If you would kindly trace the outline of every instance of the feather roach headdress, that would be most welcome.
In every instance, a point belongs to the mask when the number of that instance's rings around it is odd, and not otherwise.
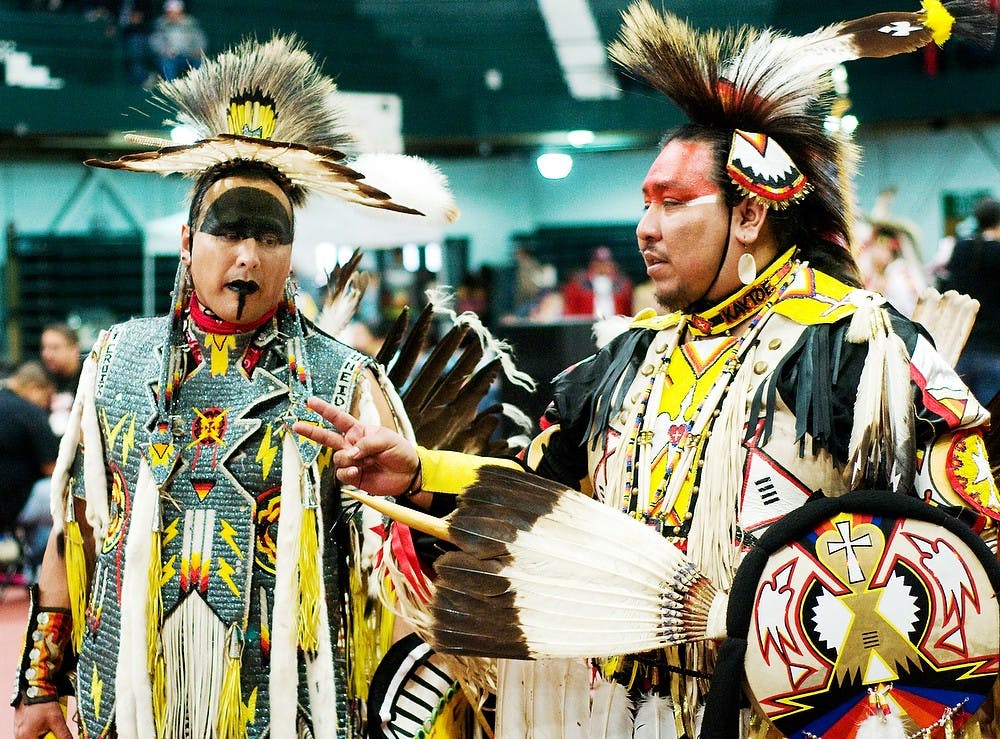
[[[732,141],[726,169],[728,176],[741,192],[774,207],[781,208],[810,196],[818,219],[827,221],[821,228],[832,233],[832,241],[847,244],[851,221],[849,193],[845,192],[855,154],[841,134],[830,134],[823,128],[833,89],[830,71],[845,61],[866,57],[886,57],[915,50],[933,41],[940,45],[953,36],[992,46],[997,19],[986,0],[922,0],[922,9],[915,12],[889,12],[834,24],[799,37],[750,27],[701,33],[668,12],[659,13],[645,0],[640,0],[623,12],[623,29],[608,51],[615,61],[669,97],[695,125],[731,131]]]
[[[365,206],[453,221],[458,214],[442,178],[432,164],[410,157],[379,155],[382,170],[388,160],[398,160],[400,168],[396,180],[420,181],[420,185],[409,184],[410,192],[429,188],[441,197],[423,199],[435,209],[430,213],[393,200],[387,193],[363,180],[366,174],[347,164],[347,151],[354,146],[354,139],[347,126],[345,109],[334,82],[321,71],[315,60],[294,36],[276,36],[264,43],[248,39],[176,80],[160,82],[153,95],[153,103],[196,132],[200,140],[190,145],[174,145],[169,141],[139,136],[126,137],[133,141],[156,146],[156,150],[123,156],[115,161],[87,160],[89,166],[166,174],[177,173],[196,178],[212,168],[241,160],[264,162],[274,168],[285,181],[292,202],[301,202],[308,192],[323,192]]]

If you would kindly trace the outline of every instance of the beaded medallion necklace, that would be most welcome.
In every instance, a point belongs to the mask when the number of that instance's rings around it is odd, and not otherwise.
[[[645,362],[639,372],[649,379],[630,398],[637,408],[628,433],[624,453],[624,485],[617,503],[619,509],[665,533],[679,535],[690,518],[698,487],[684,484],[694,468],[696,477],[703,463],[702,456],[704,445],[710,434],[708,427],[719,414],[719,408],[746,354],[770,310],[794,279],[796,263],[792,261],[792,249],[772,264],[756,281],[707,311],[681,316],[671,336],[653,347],[660,360]],[[677,379],[681,373],[694,374],[691,383]],[[689,331],[692,339],[682,345],[680,339]],[[682,397],[677,396],[683,387],[687,389]],[[734,329],[744,329],[734,336]]]

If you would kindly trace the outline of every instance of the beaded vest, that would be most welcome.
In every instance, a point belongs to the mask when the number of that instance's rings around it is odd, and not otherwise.
[[[268,735],[270,723],[268,696],[272,630],[275,619],[286,615],[273,612],[282,490],[282,440],[301,413],[289,400],[289,367],[275,318],[250,334],[208,335],[188,324],[186,370],[168,425],[176,456],[159,499],[159,594],[162,604],[159,640],[165,675],[165,736],[214,736],[215,710],[206,707],[218,702],[219,678],[228,657],[240,657],[239,723],[250,738]],[[111,524],[98,553],[86,615],[86,628],[78,666],[78,701],[85,737],[113,736],[117,706],[116,683],[122,658],[145,661],[146,655],[122,655],[123,580],[128,566],[125,555],[142,458],[153,467],[166,461],[157,451],[162,438],[153,433],[166,318],[136,319],[111,329],[98,357],[95,397],[109,484]],[[341,559],[335,538],[324,546],[322,566],[336,697],[328,706],[311,706],[308,685],[309,659],[298,651],[298,735],[311,736],[314,713],[334,711],[338,737],[352,736],[343,651],[337,647],[343,621]],[[367,358],[305,325],[302,352],[311,373],[314,393],[349,408]],[[324,450],[317,459],[322,520],[336,522],[341,514],[339,496],[332,495],[331,450]]]

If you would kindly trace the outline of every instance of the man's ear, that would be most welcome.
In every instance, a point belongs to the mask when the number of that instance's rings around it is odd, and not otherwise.
[[[734,218],[733,229],[735,237],[743,243],[753,243],[758,237],[768,214],[768,207],[756,198],[746,197],[734,209]]]
[[[181,235],[180,258],[185,265],[190,265],[191,257],[191,235],[189,225],[186,223],[181,226]]]

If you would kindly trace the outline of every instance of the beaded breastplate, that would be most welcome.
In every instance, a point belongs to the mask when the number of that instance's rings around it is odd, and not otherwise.
[[[166,671],[166,693],[176,724],[165,727],[168,735],[210,736],[212,715],[202,707],[214,700],[212,672],[232,647],[241,650],[242,713],[247,737],[265,736],[269,730],[268,677],[282,477],[282,439],[295,419],[289,400],[288,368],[273,321],[253,334],[213,335],[190,329],[187,369],[168,423],[176,457],[159,505],[159,592],[162,602],[161,641]],[[125,551],[141,458],[145,450],[150,466],[158,464],[153,434],[163,326],[162,319],[142,319],[114,328],[99,362],[96,402],[110,480],[111,524],[96,563],[78,672],[80,713],[86,736],[106,736],[113,731],[116,669],[119,657]],[[349,406],[365,357],[318,333],[306,337],[304,351],[312,373],[314,392]],[[338,696],[336,708],[342,735],[349,730],[343,675],[345,657],[335,650]],[[324,552],[323,574],[328,593],[340,592],[336,546],[331,542]],[[300,657],[299,704],[302,718],[310,715],[304,664]],[[340,627],[339,598],[331,597],[330,641],[336,645]],[[336,520],[340,501],[325,495],[320,502],[329,521]],[[332,473],[328,450],[317,460],[321,478],[328,481]]]

